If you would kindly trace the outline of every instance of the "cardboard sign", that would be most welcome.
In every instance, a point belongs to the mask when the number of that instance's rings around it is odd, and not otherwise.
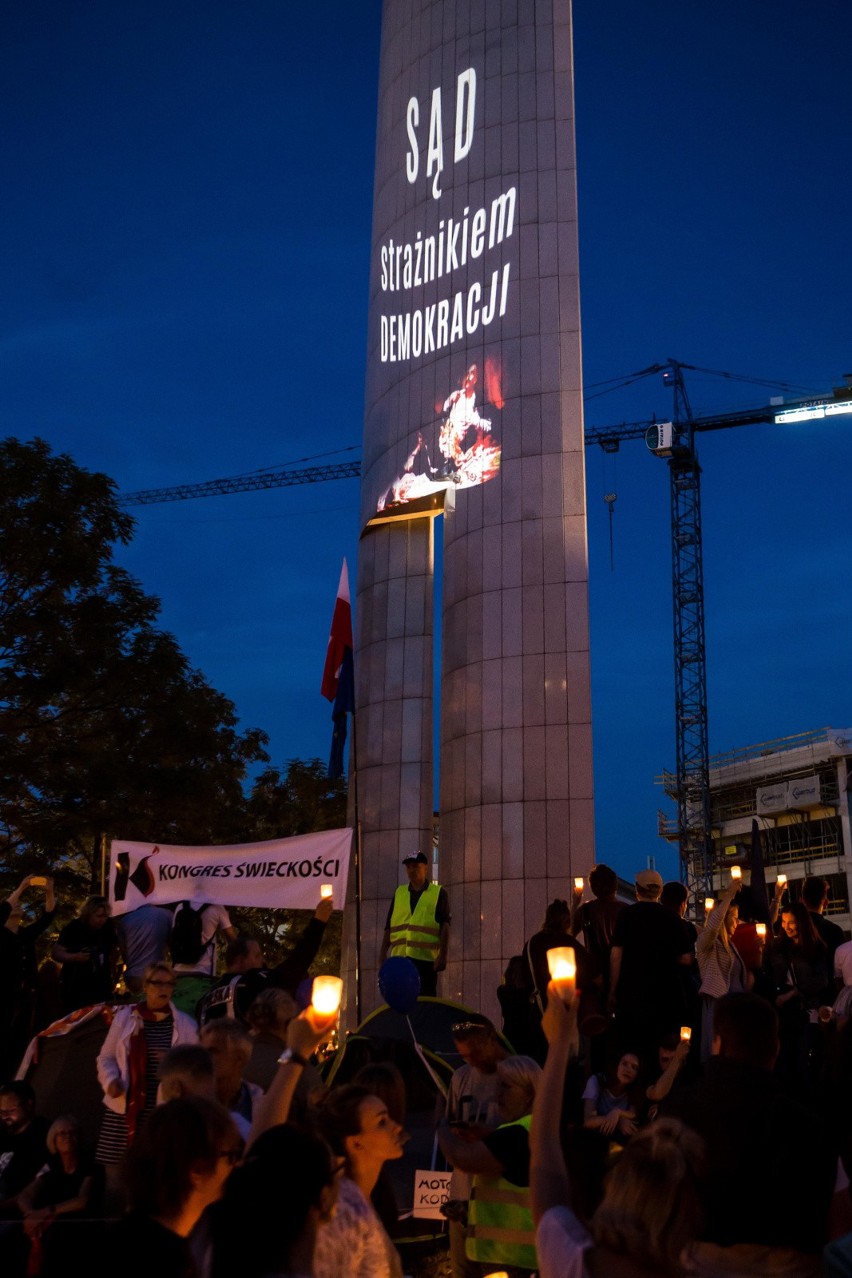
[[[428,1170],[417,1170],[414,1176],[413,1217],[420,1219],[443,1220],[440,1210],[441,1205],[448,1201],[452,1171],[436,1171]]]

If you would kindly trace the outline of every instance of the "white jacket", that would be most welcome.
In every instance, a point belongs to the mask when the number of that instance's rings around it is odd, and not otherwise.
[[[116,1013],[97,1059],[97,1069],[98,1079],[104,1092],[103,1103],[115,1113],[126,1113],[130,1074],[129,1058],[131,1038],[142,1030],[143,1022],[135,1004],[121,1007]],[[198,1025],[192,1017],[178,1010],[173,1004],[169,1004],[174,1023],[171,1044],[198,1043]],[[125,1091],[120,1097],[107,1096],[107,1086],[114,1080],[120,1081]]]

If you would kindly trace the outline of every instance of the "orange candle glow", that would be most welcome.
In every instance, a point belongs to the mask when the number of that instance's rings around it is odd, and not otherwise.
[[[333,895],[333,884],[322,884],[320,889],[321,899],[330,899]]]
[[[705,901],[705,909],[706,913],[710,913],[715,905],[715,901],[713,897],[708,897]]]
[[[733,880],[741,880],[742,876],[742,871],[740,866],[735,865],[731,867],[731,876]]]
[[[576,987],[576,956],[572,947],[555,947],[547,951],[547,958],[550,976],[553,982],[557,985],[561,998],[566,1002],[573,994]]]
[[[584,879],[582,876],[574,877],[574,885],[575,889],[580,890],[584,889]]]
[[[343,982],[341,978],[333,976],[318,976],[313,980],[311,1002],[314,1010],[322,1016],[331,1016],[338,1011],[342,998]]]
[[[766,924],[762,923],[756,923],[756,933],[759,938],[765,939],[767,931]]]
[[[682,1026],[680,1029],[680,1038],[682,1042],[690,1042],[691,1038],[691,1028],[687,1026]]]
[[[788,881],[787,874],[779,873],[776,880],[778,884],[786,885]]]

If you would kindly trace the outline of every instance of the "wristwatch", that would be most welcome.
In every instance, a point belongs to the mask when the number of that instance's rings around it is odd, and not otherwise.
[[[278,1058],[277,1064],[282,1065],[290,1063],[305,1067],[309,1064],[309,1060],[291,1048],[286,1048]]]

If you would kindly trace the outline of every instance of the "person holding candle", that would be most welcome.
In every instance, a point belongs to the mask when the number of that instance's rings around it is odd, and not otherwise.
[[[532,984],[532,1001],[530,1007],[529,1041],[532,1056],[542,1064],[548,1046],[540,1028],[541,1016],[546,1005],[548,983],[551,978],[548,956],[555,949],[570,951],[574,957],[577,987],[583,992],[583,1008],[580,1017],[589,1021],[596,1015],[600,1018],[600,1000],[602,985],[599,969],[582,944],[571,935],[571,911],[566,900],[555,899],[547,907],[541,929],[530,937],[523,949],[522,956],[528,967]],[[601,1025],[593,1028],[605,1029],[605,1021]]]
[[[705,1061],[710,1057],[713,1038],[713,1018],[716,1001],[728,993],[737,993],[750,990],[754,983],[753,974],[747,969],[740,953],[732,942],[739,920],[738,906],[733,902],[741,887],[741,880],[733,877],[728,887],[719,898],[706,920],[704,928],[697,941],[697,957],[701,981],[700,992],[702,1007],[701,1018],[701,1060]]]
[[[292,995],[306,977],[322,943],[327,923],[333,911],[333,900],[329,897],[320,899],[314,914],[290,951],[280,963],[272,968],[266,968],[260,942],[252,936],[240,935],[228,944],[226,951],[226,971],[221,979],[222,983],[207,993],[198,1003],[197,1014],[200,1025],[222,1016],[234,1017],[246,1023],[248,1009],[262,990],[272,987],[285,990]]]
[[[562,1107],[566,1072],[579,1047],[577,997],[569,1003],[550,997],[543,1023],[550,1047],[533,1109],[531,1135],[530,1189],[540,1278],[652,1278],[680,1278],[685,1274],[689,1248],[701,1229],[700,1177],[703,1153],[702,1140],[678,1121],[661,1120],[632,1139],[607,1176],[604,1198],[586,1229],[572,1209],[577,1187],[571,1184],[561,1143],[558,1117]]]

